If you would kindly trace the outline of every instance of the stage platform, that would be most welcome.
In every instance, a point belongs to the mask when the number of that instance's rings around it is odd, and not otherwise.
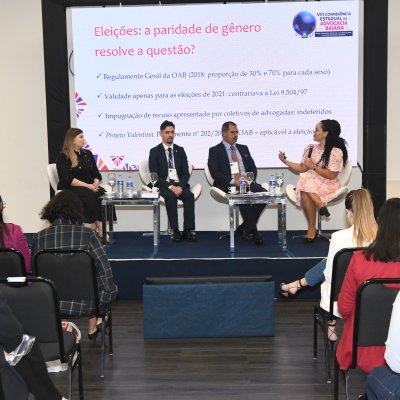
[[[138,232],[118,232],[114,235],[115,243],[107,245],[106,251],[112,265],[115,280],[119,288],[119,298],[124,299],[142,299],[142,287],[147,277],[156,276],[166,277],[187,276],[272,275],[277,290],[280,282],[288,282],[303,276],[306,271],[327,255],[329,243],[326,239],[317,239],[312,243],[306,243],[301,239],[293,239],[294,235],[304,234],[304,231],[287,231],[287,251],[283,252],[277,241],[277,232],[266,231],[261,232],[264,238],[264,244],[260,247],[251,242],[246,242],[237,237],[236,242],[236,251],[231,254],[229,246],[229,238],[219,239],[220,232],[197,232],[197,241],[193,243],[185,242],[172,242],[168,236],[161,236],[160,243],[155,251],[153,244],[153,238]],[[302,290],[298,298],[318,298],[320,293],[318,288]]]

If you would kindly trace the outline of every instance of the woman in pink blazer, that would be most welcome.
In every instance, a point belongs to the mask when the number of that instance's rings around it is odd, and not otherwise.
[[[21,252],[24,258],[26,271],[29,275],[31,272],[31,257],[28,245],[25,237],[20,226],[15,224],[9,223],[4,223],[3,212],[4,207],[5,209],[5,204],[0,195],[0,248],[12,248]]]

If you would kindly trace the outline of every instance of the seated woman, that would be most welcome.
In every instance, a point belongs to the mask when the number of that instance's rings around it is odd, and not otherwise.
[[[101,309],[107,310],[111,303],[117,296],[118,289],[113,280],[112,270],[106,254],[100,242],[98,237],[92,229],[82,226],[83,216],[83,208],[82,203],[78,197],[71,191],[66,190],[59,193],[46,204],[41,213],[41,218],[48,221],[52,224],[47,228],[39,232],[35,235],[33,241],[32,254],[33,258],[39,251],[47,249],[78,249],[87,250],[94,260],[96,267],[100,306]],[[88,333],[89,339],[95,339],[98,333],[97,324],[101,323],[95,314],[95,305],[90,302],[77,299],[72,301],[60,301],[60,309],[62,313],[73,315],[80,315],[93,313],[93,317],[89,318]]]
[[[327,206],[328,201],[333,198],[336,191],[340,188],[340,184],[337,178],[338,174],[346,163],[348,158],[346,146],[346,141],[340,137],[341,129],[340,124],[335,120],[326,119],[321,121],[316,125],[313,138],[319,145],[307,145],[304,151],[301,163],[295,163],[287,160],[284,152],[279,152],[279,159],[292,170],[301,174],[296,185],[296,204],[302,207],[307,220],[308,228],[305,238],[305,242],[313,242],[317,236],[316,219],[316,212],[319,210],[320,215],[330,216]]]
[[[106,192],[100,185],[102,177],[98,169],[93,155],[90,151],[83,148],[86,143],[82,130],[75,128],[70,128],[66,133],[62,150],[56,161],[57,170],[59,178],[59,182],[57,188],[60,190],[68,190],[73,192],[81,199],[83,206],[84,223],[90,224],[93,230],[97,230],[100,236],[102,236],[102,228],[101,217],[102,213],[100,196]]]
[[[365,250],[357,252],[352,257],[342,286],[338,300],[338,309],[344,321],[344,325],[342,337],[338,345],[336,354],[340,369],[346,370],[351,363],[355,305],[357,288],[367,279],[400,277],[400,198],[392,198],[385,202],[380,211],[378,219],[378,228],[375,241]],[[377,346],[365,347],[361,346],[358,348],[357,367],[367,373],[376,367],[385,365],[384,352],[386,347],[382,346]]]
[[[22,357],[20,361],[14,367],[18,372],[24,381],[29,392],[33,394],[36,400],[66,400],[58,391],[52,382],[47,371],[46,365],[39,347],[36,342],[29,353]],[[3,348],[5,353],[11,353],[21,343],[24,332],[23,328],[20,323],[15,317],[8,305],[6,299],[0,289],[0,352]],[[2,398],[2,389],[0,380],[0,398]]]
[[[345,207],[348,220],[351,226],[346,229],[338,231],[332,234],[327,259],[323,260],[308,271],[306,273],[304,277],[288,284],[281,284],[281,295],[287,296],[296,294],[298,290],[309,285],[313,287],[322,282],[321,291],[321,301],[320,306],[328,312],[330,297],[333,260],[335,255],[340,249],[351,247],[364,247],[370,244],[375,238],[377,229],[377,225],[375,220],[372,200],[368,189],[358,189],[349,192],[345,199]],[[335,330],[336,321],[332,320],[329,323],[328,339],[332,341],[338,340]],[[337,309],[334,315],[338,315]]]
[[[392,400],[400,398],[400,292],[396,298],[393,307],[386,346],[385,355],[386,364],[387,365],[375,368],[368,376],[367,381],[367,397],[363,398],[370,400]]]
[[[19,251],[23,255],[25,263],[25,267],[27,274],[31,274],[31,257],[28,245],[25,237],[20,226],[15,224],[9,223],[4,223],[3,211],[6,204],[0,196],[0,248],[12,248]]]

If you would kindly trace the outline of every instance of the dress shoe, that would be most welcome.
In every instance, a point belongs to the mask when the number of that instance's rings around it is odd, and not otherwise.
[[[196,241],[196,235],[194,231],[194,230],[189,229],[185,229],[182,234],[182,239],[186,240],[187,241],[192,242]]]
[[[244,225],[244,223],[241,224],[237,227],[235,231],[237,235],[240,235],[238,236],[242,235],[243,232],[245,228]]]
[[[325,206],[324,206],[319,209],[319,213],[322,217],[323,216],[329,217],[330,215],[330,213],[327,207]]]
[[[316,231],[314,237],[310,238],[306,236],[304,238],[304,242],[306,243],[310,243],[314,242],[318,235],[318,231]]]
[[[248,233],[244,228],[241,234],[241,238],[246,241],[253,241],[254,237],[255,236],[251,233]]]
[[[91,341],[97,340],[96,339],[99,333],[99,331],[97,328],[95,332],[94,330],[94,332],[90,334],[88,332],[88,339]]]
[[[173,229],[173,234],[172,232],[171,238],[173,241],[180,242],[182,240],[182,236],[179,230],[177,229]]]
[[[258,245],[262,245],[263,243],[263,238],[259,232],[257,230],[254,234],[253,232],[253,239],[254,243]]]

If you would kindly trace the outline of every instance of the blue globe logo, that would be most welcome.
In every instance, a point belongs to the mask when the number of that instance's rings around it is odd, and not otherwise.
[[[316,26],[316,20],[314,16],[308,12],[304,11],[302,11],[295,16],[293,22],[293,27],[296,32],[297,33],[303,37],[307,37],[315,30]]]

